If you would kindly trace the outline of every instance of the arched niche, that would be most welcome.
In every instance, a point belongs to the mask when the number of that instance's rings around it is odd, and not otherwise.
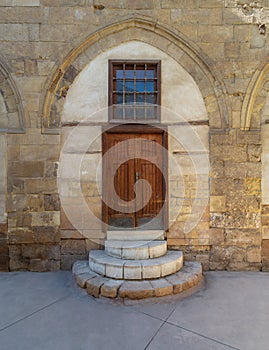
[[[223,130],[227,127],[229,118],[229,109],[226,102],[226,91],[222,82],[214,68],[202,54],[200,50],[189,42],[183,35],[176,31],[160,24],[144,18],[131,18],[110,25],[92,35],[83,43],[77,48],[72,51],[61,65],[57,67],[52,75],[47,82],[47,90],[42,108],[43,128],[43,132],[54,133],[58,133],[61,125],[61,118],[63,107],[67,92],[80,72],[97,56],[107,50],[125,42],[134,41],[139,41],[151,45],[164,52],[177,62],[193,78],[199,89],[206,107],[211,129]]]

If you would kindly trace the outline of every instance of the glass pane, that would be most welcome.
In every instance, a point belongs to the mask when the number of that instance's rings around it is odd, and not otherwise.
[[[117,119],[123,119],[123,107],[114,106],[114,118]]]
[[[143,69],[139,70],[136,70],[136,78],[139,79],[144,79],[145,77],[145,70],[141,70]]]
[[[116,90],[119,91],[123,91],[123,80],[117,80],[116,83]]]
[[[143,107],[136,107],[136,118],[140,120],[143,119],[145,119],[145,108]]]
[[[132,94],[126,94],[125,97],[125,103],[128,104],[133,104],[134,102],[134,95]]]
[[[129,92],[133,92],[134,90],[134,81],[126,81],[125,84],[125,91]]]
[[[146,97],[146,102],[152,104],[154,104],[154,94],[147,94]]]
[[[122,70],[117,70],[116,73],[116,78],[119,79],[123,79],[124,77],[124,71]]]
[[[148,69],[146,72],[146,76],[148,79],[153,78],[154,78],[154,69]]]
[[[136,91],[139,92],[144,92],[145,90],[145,85],[144,81],[136,81]]]
[[[137,94],[136,97],[136,102],[139,104],[144,104],[145,102],[145,95],[143,94]]]
[[[122,104],[123,102],[123,94],[117,94],[116,97],[116,104]]]
[[[154,114],[154,106],[146,108],[146,119],[155,119]]]
[[[125,107],[125,119],[129,119],[133,120],[134,118],[134,108],[132,107]]]
[[[131,70],[126,70],[125,73],[125,78],[128,79],[134,79],[134,70],[133,69]]]
[[[146,91],[149,92],[153,92],[154,90],[154,81],[149,81],[151,82],[147,82],[146,85]]]

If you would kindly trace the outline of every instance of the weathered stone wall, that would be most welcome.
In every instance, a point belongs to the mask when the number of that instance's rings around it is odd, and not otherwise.
[[[78,75],[97,55],[112,47],[131,40],[139,40],[156,47],[171,56],[191,75],[201,92],[209,119],[209,155],[211,164],[210,179],[201,178],[205,190],[210,189],[210,201],[198,225],[188,234],[183,233],[183,216],[177,221],[168,235],[169,248],[183,250],[187,259],[196,259],[203,262],[205,268],[215,269],[256,270],[269,268],[268,202],[263,202],[261,188],[266,173],[261,156],[266,138],[261,137],[261,128],[266,122],[261,116],[261,109],[266,108],[267,80],[269,1],[198,0],[0,0],[0,126],[3,138],[7,139],[7,188],[0,191],[1,204],[0,243],[0,269],[44,271],[62,268],[67,270],[74,260],[85,259],[87,251],[100,245],[74,229],[61,209],[57,179],[57,169],[64,136],[60,127],[63,107],[68,91]],[[189,197],[185,200],[182,211],[189,215],[196,179],[187,173],[184,181],[189,184]],[[90,198],[97,198],[95,188],[84,182]],[[0,172],[1,180],[6,170],[2,167]]]

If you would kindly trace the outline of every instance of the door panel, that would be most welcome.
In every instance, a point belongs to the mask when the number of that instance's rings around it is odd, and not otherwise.
[[[145,223],[146,218],[152,219],[158,217],[159,213],[163,206],[165,192],[163,188],[164,180],[162,173],[163,167],[163,153],[162,148],[163,138],[163,134],[156,134],[152,133],[148,134],[126,133],[122,134],[106,133],[104,145],[106,147],[105,151],[109,151],[109,156],[106,157],[103,165],[103,197],[105,202],[103,214],[104,220],[108,225],[125,226],[124,221],[128,227],[132,221],[132,227],[137,227],[139,222]],[[138,195],[136,196],[135,189],[135,185],[138,180],[146,180],[149,184],[151,188],[151,197],[146,182],[140,182],[141,187]],[[108,198],[111,205],[106,205]],[[141,200],[146,204],[141,207]],[[149,197],[149,202],[144,200]],[[119,198],[114,197],[116,193]],[[162,220],[157,221],[162,223]]]

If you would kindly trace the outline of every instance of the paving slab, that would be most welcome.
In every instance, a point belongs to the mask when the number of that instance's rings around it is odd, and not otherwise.
[[[22,272],[13,272],[9,273],[0,273],[0,329],[10,324],[39,309],[60,299],[68,294],[68,289],[73,283],[72,277],[70,272],[46,272],[42,273]]]
[[[269,318],[269,304],[268,300],[269,280],[269,274],[256,272],[212,272],[205,273],[206,283],[206,289],[184,300],[178,304],[168,321],[178,326],[192,330],[207,337],[217,339],[221,342],[243,350],[264,350],[268,348],[269,334],[268,330]]]
[[[226,349],[255,350],[268,350],[269,338],[268,326],[269,322],[269,305],[268,301],[269,273],[249,272],[205,272],[205,286],[189,297],[176,295],[149,300],[139,300],[132,304],[105,298],[96,299],[87,295],[86,290],[79,288],[72,279],[71,272],[30,273],[19,272],[17,273],[0,273],[0,349],[9,350],[63,350],[93,350],[97,349],[122,350],[154,350],[173,349],[192,350],[222,350]]]

